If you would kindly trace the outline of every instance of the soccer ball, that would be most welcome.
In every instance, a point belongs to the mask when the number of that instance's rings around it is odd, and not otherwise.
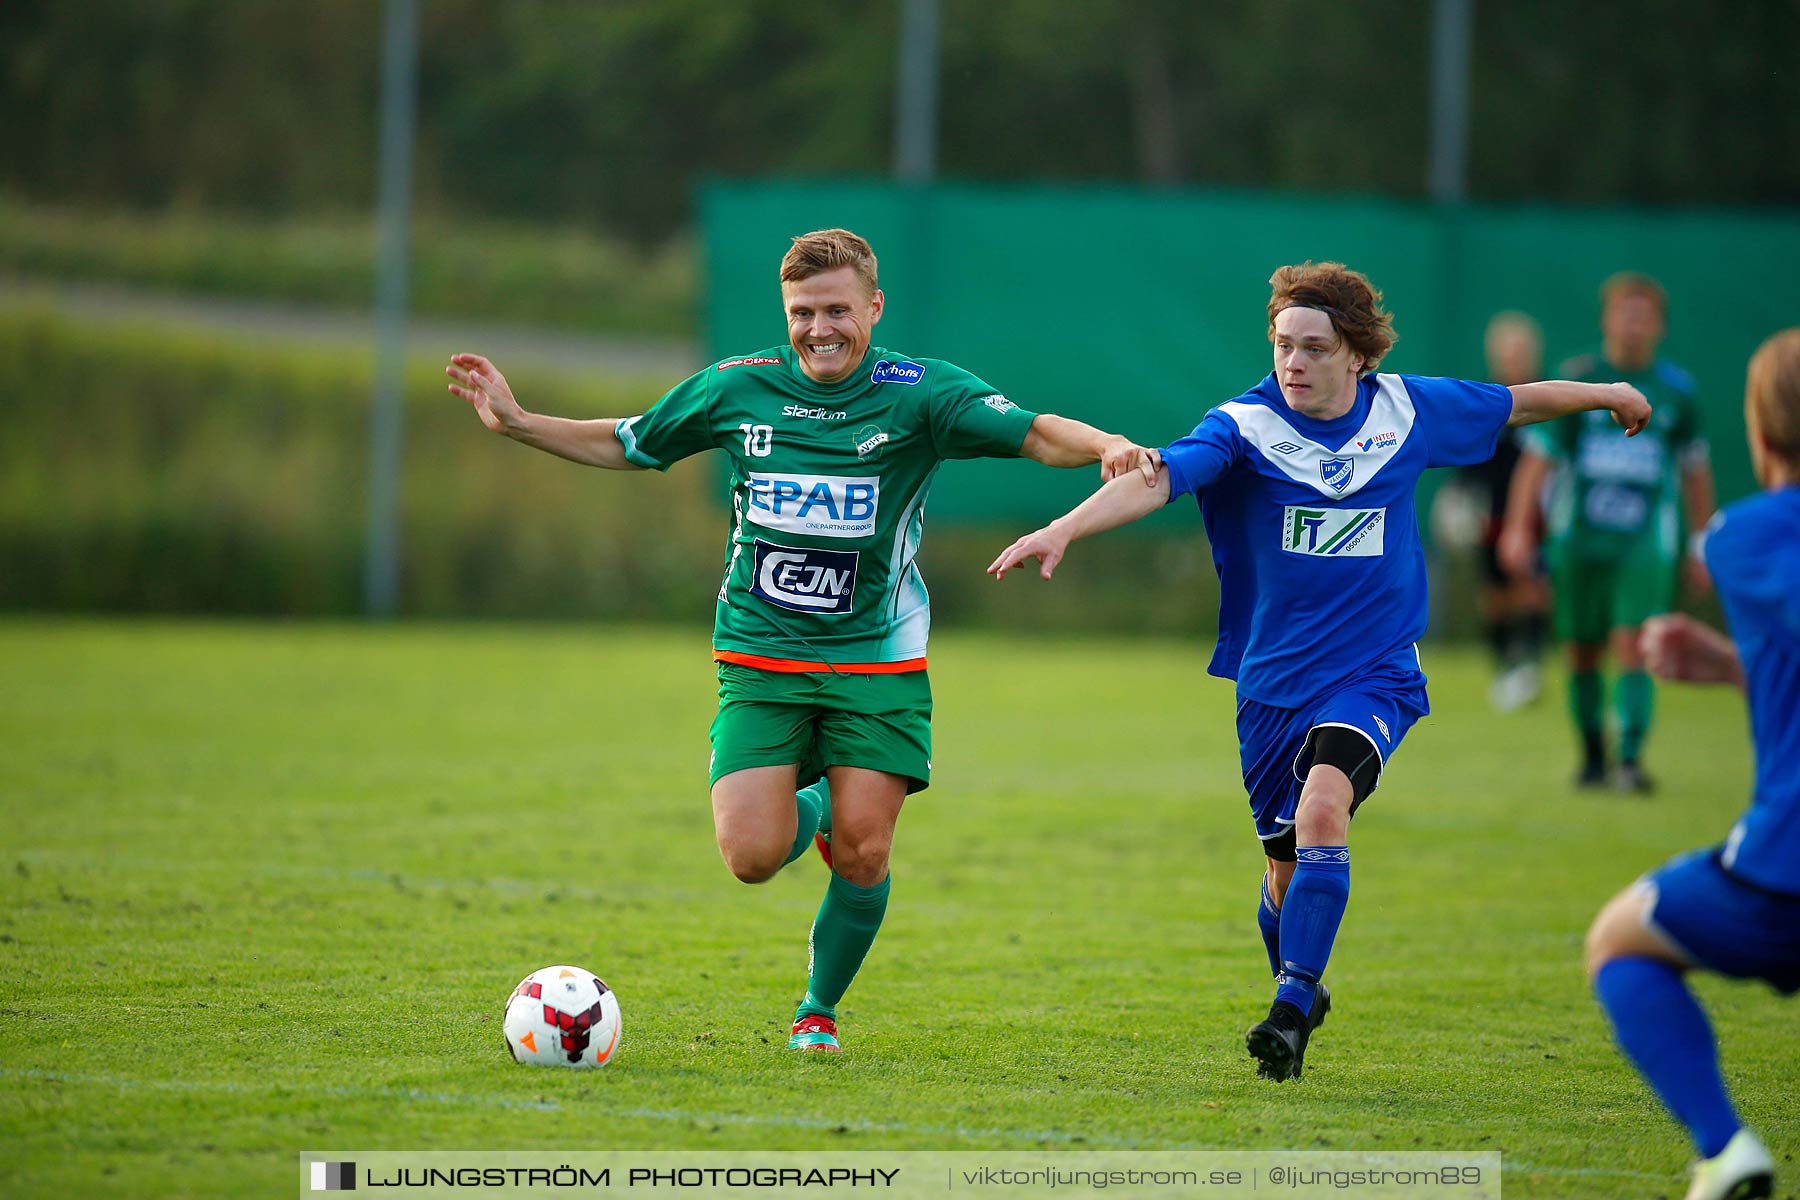
[[[507,1046],[515,1061],[536,1065],[557,1065],[582,1068],[604,1066],[617,1050],[621,1029],[620,1008],[615,994],[595,974],[582,968],[557,965],[532,972],[513,990],[506,1003],[503,1028]]]

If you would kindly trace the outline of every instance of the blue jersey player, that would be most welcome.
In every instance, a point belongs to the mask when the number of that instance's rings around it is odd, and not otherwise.
[[[1274,371],[1246,393],[1209,411],[1193,433],[1165,447],[1153,486],[1141,474],[1109,484],[1064,517],[1014,543],[988,568],[996,577],[1034,557],[1047,580],[1073,540],[1128,523],[1183,495],[1197,495],[1221,583],[1219,634],[1209,673],[1236,681],[1242,774],[1266,864],[1257,916],[1278,990],[1268,1018],[1251,1028],[1246,1041],[1262,1075],[1279,1081],[1300,1076],[1308,1039],[1330,1008],[1322,977],[1350,893],[1349,823],[1413,723],[1429,711],[1416,642],[1427,624],[1426,574],[1414,505],[1415,484],[1428,467],[1472,464],[1491,456],[1502,427],[1606,408],[1633,434],[1647,423],[1651,409],[1630,385],[1540,382],[1514,386],[1373,373],[1394,340],[1392,320],[1366,277],[1337,263],[1308,263],[1275,272],[1268,312]]]
[[[1593,985],[1623,1050],[1690,1134],[1699,1151],[1688,1200],[1770,1196],[1774,1160],[1753,1132],[1741,1126],[1724,1088],[1713,1031],[1682,976],[1696,967],[1734,978],[1761,978],[1788,995],[1800,990],[1800,779],[1793,767],[1800,749],[1800,327],[1772,336],[1751,359],[1746,390],[1746,430],[1756,477],[1766,491],[1728,506],[1712,523],[1703,542],[1704,556],[1733,638],[1680,614],[1652,618],[1644,627],[1641,646],[1651,670],[1668,679],[1733,684],[1747,693],[1756,764],[1752,802],[1722,845],[1676,858],[1620,893],[1600,912],[1587,937],[1587,961]]]

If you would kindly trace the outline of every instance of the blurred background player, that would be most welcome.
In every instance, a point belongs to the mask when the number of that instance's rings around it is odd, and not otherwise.
[[[1380,294],[1364,275],[1335,262],[1307,263],[1275,272],[1267,312],[1274,370],[1250,391],[1209,411],[1194,432],[1166,447],[1152,486],[1137,471],[1109,483],[1065,516],[1011,544],[988,568],[997,577],[1035,557],[1046,580],[1074,540],[1136,521],[1181,495],[1197,496],[1221,587],[1219,636],[1208,672],[1236,681],[1240,766],[1265,859],[1257,919],[1277,988],[1269,1015],[1245,1034],[1260,1076],[1279,1081],[1300,1077],[1309,1038],[1331,1008],[1322,979],[1351,888],[1348,825],[1412,725],[1430,711],[1417,645],[1427,619],[1426,568],[1413,505],[1417,482],[1427,467],[1466,465],[1490,457],[1501,428],[1595,409],[1635,434],[1651,416],[1644,397],[1631,386],[1554,381],[1513,386],[1374,372],[1396,339]]]
[[[1619,672],[1613,693],[1619,736],[1615,788],[1644,793],[1654,786],[1642,766],[1642,750],[1653,716],[1654,690],[1639,650],[1638,633],[1644,619],[1673,608],[1683,554],[1682,523],[1676,493],[1684,500],[1690,529],[1702,529],[1713,513],[1714,487],[1694,382],[1686,372],[1657,356],[1667,320],[1667,293],[1652,277],[1623,271],[1607,280],[1601,290],[1601,349],[1566,363],[1561,373],[1574,380],[1630,383],[1648,397],[1655,413],[1644,435],[1627,441],[1606,418],[1582,413],[1545,426],[1529,435],[1513,479],[1500,546],[1502,564],[1517,578],[1529,578],[1536,568],[1537,528],[1546,478],[1559,468],[1547,521],[1556,636],[1570,645],[1569,704],[1583,751],[1578,786],[1601,786],[1609,780],[1601,662],[1610,645]],[[1690,583],[1704,588],[1704,571],[1690,555]]]
[[[1510,425],[1501,431],[1492,459],[1463,468],[1459,477],[1485,507],[1481,536],[1482,595],[1481,606],[1487,643],[1493,655],[1496,675],[1489,695],[1495,708],[1508,713],[1534,701],[1541,691],[1540,656],[1548,619],[1549,593],[1539,571],[1517,576],[1503,567],[1499,555],[1499,540],[1504,523],[1512,478],[1521,454],[1521,440]],[[1543,341],[1539,323],[1525,312],[1503,311],[1490,318],[1483,341],[1489,381],[1508,387],[1542,380]]]
[[[710,792],[718,847],[732,873],[745,883],[765,882],[827,833],[830,880],[810,934],[807,993],[796,1012],[788,1046],[801,1050],[839,1050],[835,1010],[872,944],[889,904],[889,852],[904,799],[930,784],[932,699],[926,665],[930,604],[916,561],[928,488],[944,459],[1023,456],[1056,467],[1102,462],[1104,477],[1152,461],[1143,448],[1079,422],[1021,409],[980,379],[942,360],[912,358],[870,345],[885,304],[872,247],[855,233],[836,228],[796,237],[779,270],[789,344],[719,361],[679,384],[642,415],[625,419],[570,420],[523,411],[494,364],[477,355],[457,354],[447,369],[451,392],[471,402],[488,428],[550,453],[598,468],[662,471],[693,454],[720,448],[729,456],[734,518],[712,640],[721,702],[711,730]]]
[[[1771,1196],[1773,1158],[1754,1133],[1741,1125],[1724,1087],[1713,1032],[1681,975],[1696,967],[1734,978],[1763,979],[1788,995],[1800,989],[1800,778],[1793,766],[1800,753],[1800,486],[1800,327],[1775,334],[1752,356],[1746,386],[1747,435],[1755,474],[1764,491],[1726,507],[1704,538],[1704,556],[1732,634],[1730,638],[1684,615],[1657,616],[1644,623],[1643,656],[1654,673],[1667,679],[1731,684],[1747,693],[1755,752],[1755,781],[1750,806],[1720,846],[1678,857],[1625,890],[1604,907],[1587,936],[1587,962],[1593,985],[1622,1049],[1693,1138],[1699,1156],[1688,1198],[1700,1200]]]

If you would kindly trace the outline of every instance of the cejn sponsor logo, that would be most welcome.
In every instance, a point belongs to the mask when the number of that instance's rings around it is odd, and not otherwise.
[[[982,402],[998,413],[1004,414],[1018,407],[1002,394],[995,394],[984,397]]]
[[[851,538],[873,535],[879,500],[879,476],[849,477],[750,472],[745,483],[751,521],[766,528],[826,537]]]
[[[787,547],[756,539],[750,591],[756,596],[785,609],[818,614],[846,614],[852,611],[859,552]]]
[[[782,411],[782,416],[827,421],[836,421],[848,419],[848,412],[812,407],[806,407],[795,405],[787,405]]]
[[[1376,557],[1383,555],[1383,529],[1385,522],[1385,509],[1332,509],[1285,506],[1281,549],[1291,553],[1313,556]]]
[[[1368,452],[1374,449],[1386,449],[1398,445],[1398,435],[1395,430],[1376,434],[1364,439],[1358,440],[1355,444],[1361,452]]]
[[[733,359],[721,362],[716,365],[715,370],[721,371],[738,366],[777,365],[782,361],[777,357],[758,356]]]
[[[874,366],[870,380],[875,384],[896,383],[912,387],[923,380],[926,368],[921,364],[905,360],[879,360]]]

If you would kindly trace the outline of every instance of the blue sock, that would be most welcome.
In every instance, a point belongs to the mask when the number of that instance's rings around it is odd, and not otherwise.
[[[1313,846],[1298,848],[1296,869],[1285,895],[1281,911],[1279,944],[1283,955],[1276,1000],[1292,1004],[1305,1014],[1310,1011],[1316,984],[1324,972],[1350,893],[1350,866],[1347,846]]]
[[[1689,1130],[1702,1159],[1720,1154],[1740,1126],[1722,1080],[1714,1037],[1705,1014],[1673,965],[1647,957],[1626,957],[1607,962],[1596,975],[1593,988],[1613,1027],[1618,1044],[1653,1088],[1671,1114]]]
[[[823,806],[815,791],[820,785],[800,790],[796,795],[797,822],[795,838],[783,865],[791,863],[805,853],[813,844],[815,833],[819,831]]]
[[[1272,975],[1278,977],[1281,971],[1280,938],[1281,909],[1273,904],[1268,888],[1268,878],[1265,873],[1262,883],[1257,918],[1268,956]]]

